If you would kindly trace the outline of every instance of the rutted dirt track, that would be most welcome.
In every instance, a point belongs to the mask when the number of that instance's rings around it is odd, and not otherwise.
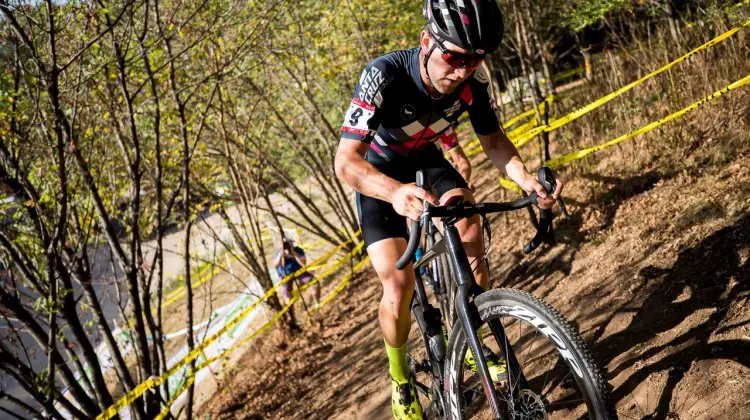
[[[746,144],[735,156],[709,167],[701,157],[685,156],[684,162],[666,171],[657,161],[643,158],[636,147],[616,152],[593,168],[566,175],[568,205],[573,214],[570,219],[556,219],[559,244],[525,258],[519,250],[533,232],[525,214],[493,217],[492,273],[494,286],[520,288],[546,300],[577,325],[599,361],[608,371],[621,418],[750,419],[750,183],[744,181],[750,161],[750,147]],[[390,411],[387,365],[377,321],[380,284],[371,269],[359,276],[340,297],[316,316],[319,325],[289,340],[275,335],[259,341],[244,355],[219,392],[202,411],[214,418],[388,418]],[[487,161],[479,161],[475,170],[483,201],[502,200]],[[615,164],[628,154],[651,163],[626,171]]]

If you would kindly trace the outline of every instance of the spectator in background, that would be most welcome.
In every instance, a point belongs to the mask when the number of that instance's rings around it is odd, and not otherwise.
[[[274,263],[278,275],[280,279],[284,279],[288,275],[294,274],[294,278],[283,284],[280,288],[281,293],[286,303],[291,299],[295,286],[300,287],[314,280],[314,277],[309,271],[299,271],[307,262],[304,250],[300,247],[295,245],[293,241],[284,237],[281,243],[281,247],[276,255]],[[313,287],[315,304],[316,309],[320,307],[320,284],[316,283]]]

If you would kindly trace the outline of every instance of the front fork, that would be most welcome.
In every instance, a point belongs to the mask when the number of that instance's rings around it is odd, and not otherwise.
[[[483,291],[476,283],[470,264],[457,229],[454,223],[444,223],[444,235],[456,275],[457,287],[457,293],[455,301],[456,311],[460,325],[463,330],[474,358],[484,392],[496,418],[503,418],[501,404],[493,384],[484,354],[481,345],[481,341],[477,333],[477,329],[481,324],[481,319],[473,299]],[[501,348],[509,367],[509,371],[516,378],[514,382],[523,386],[526,382],[517,360],[509,344],[503,328],[499,321],[489,322],[490,329]]]

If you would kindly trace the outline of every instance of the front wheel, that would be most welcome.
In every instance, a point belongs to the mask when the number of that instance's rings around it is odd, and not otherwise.
[[[585,346],[578,332],[552,307],[528,293],[509,289],[498,289],[483,293],[474,300],[482,323],[477,333],[487,353],[492,352],[495,356],[490,356],[506,372],[502,379],[495,379],[494,387],[502,406],[503,416],[510,419],[616,419],[616,413],[607,382]],[[447,354],[445,392],[447,419],[477,418],[492,419],[494,415],[488,403],[475,367],[465,361],[468,345],[463,329],[457,326],[452,331]]]

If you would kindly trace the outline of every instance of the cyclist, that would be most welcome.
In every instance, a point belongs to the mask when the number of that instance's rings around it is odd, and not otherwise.
[[[528,173],[515,147],[508,139],[499,122],[489,94],[489,76],[480,66],[487,55],[499,48],[503,33],[502,14],[496,0],[425,0],[423,12],[428,26],[420,34],[420,47],[409,50],[391,52],[370,62],[362,73],[345,116],[335,160],[336,175],[354,189],[365,246],[383,287],[383,294],[379,307],[379,321],[384,338],[392,385],[392,410],[395,418],[421,419],[421,413],[406,359],[406,345],[411,323],[410,306],[415,281],[413,269],[397,270],[394,264],[406,249],[407,226],[405,219],[419,220],[424,201],[438,206],[457,196],[470,203],[475,200],[464,178],[447,162],[434,143],[466,110],[485,153],[495,166],[527,192],[537,191],[541,207],[550,207],[562,191],[562,183],[558,182],[553,197],[548,197],[539,181]],[[487,288],[489,273],[481,260],[483,249],[479,217],[475,217],[456,224],[480,286]],[[425,170],[436,195],[414,186],[415,172]]]

